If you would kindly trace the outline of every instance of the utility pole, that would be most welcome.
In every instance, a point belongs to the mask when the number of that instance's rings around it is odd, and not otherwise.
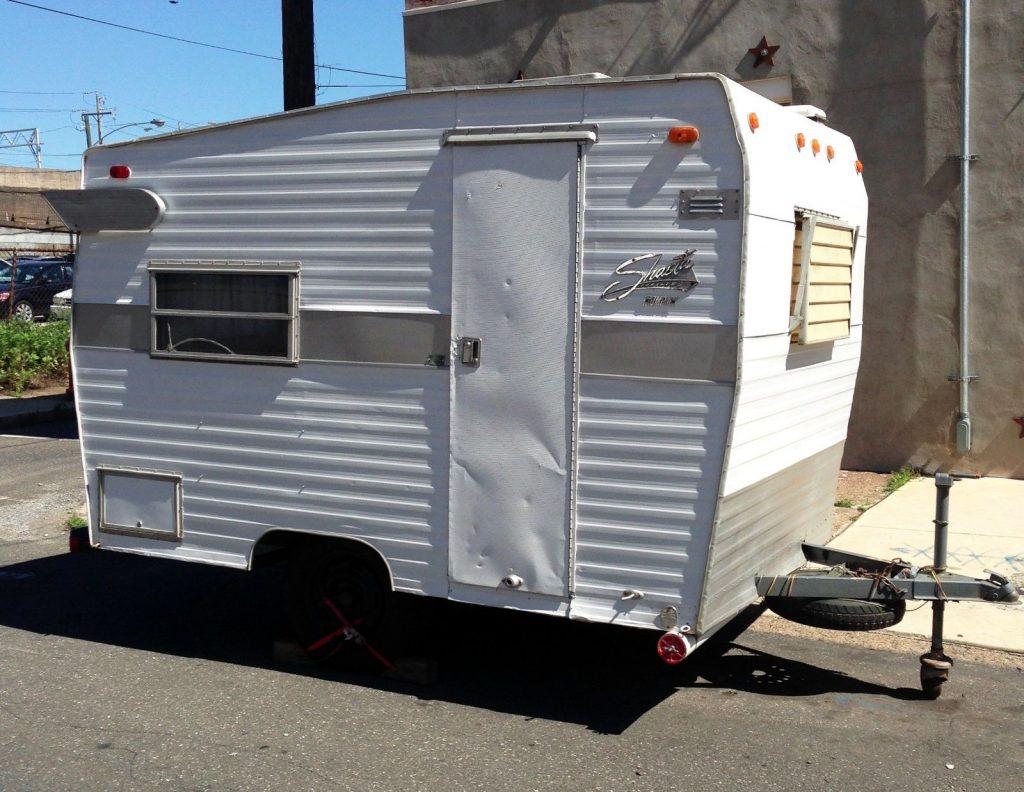
[[[282,0],[282,46],[284,111],[315,106],[314,24],[313,0]]]
[[[95,92],[95,104],[96,108],[95,112],[87,113],[82,113],[82,118],[85,129],[87,147],[91,147],[93,143],[92,132],[90,122],[90,117],[95,117],[96,121],[98,137],[97,142],[101,145],[103,141],[102,118],[106,115],[113,116],[115,112],[103,109],[104,99],[100,93]]]

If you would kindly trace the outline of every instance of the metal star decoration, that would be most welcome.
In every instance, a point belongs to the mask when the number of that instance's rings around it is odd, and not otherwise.
[[[1011,419],[1016,423],[1021,426],[1020,435],[1019,433],[1018,439],[1024,439],[1024,416],[1018,417]]]
[[[754,69],[766,62],[770,66],[774,66],[773,55],[780,49],[780,45],[769,45],[766,36],[762,36],[760,42],[754,47],[748,50],[749,53],[755,56]]]

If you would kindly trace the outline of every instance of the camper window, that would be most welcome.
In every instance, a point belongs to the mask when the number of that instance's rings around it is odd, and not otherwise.
[[[151,355],[159,357],[178,357],[239,362],[273,362],[290,364],[297,361],[297,267],[290,266],[283,268],[258,265],[229,267],[209,265],[175,267],[171,261],[150,265],[151,307]]]
[[[790,329],[793,343],[808,344],[831,341],[849,337],[851,316],[852,268],[856,230],[842,225],[836,220],[809,213],[799,213],[796,218],[795,240],[792,263]]]

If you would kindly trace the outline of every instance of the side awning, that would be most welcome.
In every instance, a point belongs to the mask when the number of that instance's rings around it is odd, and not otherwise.
[[[139,188],[100,188],[84,190],[48,190],[41,193],[68,227],[78,232],[112,231],[140,231],[152,229],[162,218],[166,208],[162,199],[151,191]]]

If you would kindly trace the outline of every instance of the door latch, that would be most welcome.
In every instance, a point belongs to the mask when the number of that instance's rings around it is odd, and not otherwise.
[[[466,366],[475,367],[480,365],[481,342],[481,338],[464,337],[459,340],[460,357],[461,363]]]

